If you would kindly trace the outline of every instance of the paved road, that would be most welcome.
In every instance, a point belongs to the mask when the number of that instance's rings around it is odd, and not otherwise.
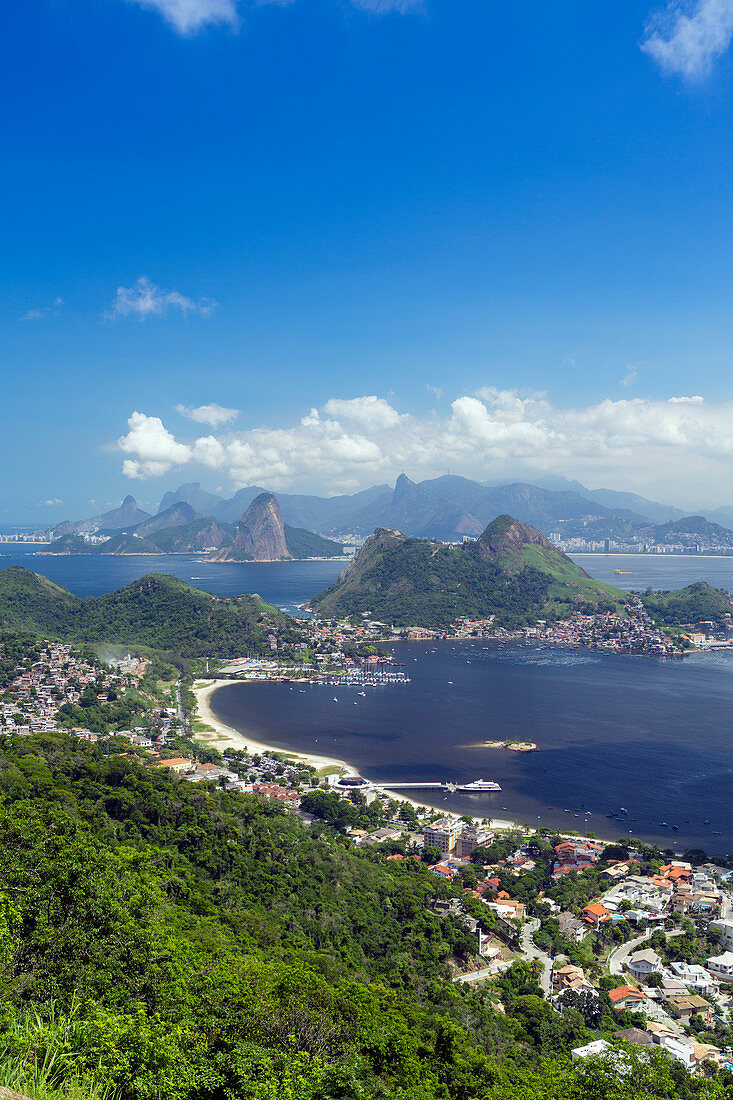
[[[608,966],[609,972],[613,975],[619,975],[623,973],[624,966],[627,959],[632,954],[646,941],[650,938],[652,929],[648,928],[642,935],[621,945],[613,950],[610,954],[608,960]]]
[[[496,962],[486,967],[472,972],[459,975],[453,978],[454,983],[463,983],[482,980],[494,976],[504,970],[510,968],[514,960],[510,959]]]
[[[637,950],[640,945],[650,938],[652,931],[658,930],[650,927],[644,934],[615,948],[608,957],[608,968],[610,973],[614,975],[622,974],[626,959]],[[663,930],[667,939],[675,938],[684,934],[684,930],[680,929],[676,929],[669,931]]]
[[[540,926],[540,920],[534,917],[523,926],[520,937],[520,943],[523,954],[529,960],[537,959],[541,965],[540,984],[546,997],[550,995],[552,991],[551,975],[552,963],[549,955],[537,947],[532,940],[532,935]]]

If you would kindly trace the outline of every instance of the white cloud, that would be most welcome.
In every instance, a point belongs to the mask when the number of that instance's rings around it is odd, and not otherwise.
[[[179,34],[190,35],[209,25],[218,24],[238,25],[236,0],[128,0],[144,8],[155,11],[162,15]]]
[[[372,395],[353,399],[331,399],[324,405],[324,410],[328,415],[341,418],[369,429],[393,428],[400,423],[400,417],[396,410],[385,400]]]
[[[176,406],[176,411],[182,416],[195,422],[205,424],[214,428],[235,420],[239,414],[239,410],[225,407],[213,403],[197,407],[187,407],[181,404]]]
[[[239,22],[238,10],[241,5],[240,0],[128,0],[128,2],[159,13],[180,35],[191,36],[209,26],[216,25],[227,25],[235,28]],[[364,12],[380,15],[392,13],[405,14],[422,6],[424,0],[350,0],[352,6]],[[254,4],[286,7],[295,0],[252,0]]]
[[[680,501],[686,484],[690,499],[699,498],[701,484],[709,495],[726,496],[733,471],[733,403],[708,404],[699,395],[608,400],[585,406],[563,407],[552,404],[546,395],[485,387],[474,394],[458,396],[440,416],[433,410],[423,418],[399,411],[384,399],[372,395],[354,399],[333,398],[283,428],[260,427],[211,433],[192,440],[177,440],[158,418],[137,412],[129,420],[129,431],[119,442],[126,476],[138,479],[166,474],[172,467],[191,463],[227,474],[233,487],[259,483],[273,489],[325,493],[349,491],[380,481],[391,481],[404,469],[413,478],[436,477],[448,471],[481,480],[530,480],[548,473],[570,474],[591,485],[625,488]]]
[[[160,418],[148,415],[135,411],[128,420],[129,432],[117,441],[122,452],[135,456],[123,462],[123,472],[126,477],[137,479],[160,476],[166,473],[174,467],[189,462],[193,455],[191,448],[177,440],[164,426]]]
[[[623,387],[627,388],[633,385],[637,381],[638,375],[636,368],[629,364],[624,375],[619,382]]]
[[[165,291],[158,288],[145,277],[140,277],[133,287],[118,286],[113,306],[105,315],[108,319],[115,320],[130,317],[143,321],[151,317],[162,317],[171,309],[179,310],[185,316],[192,312],[206,317],[212,313],[216,305],[212,299],[204,298],[194,300],[183,295],[177,291]]]
[[[655,60],[663,70],[694,80],[707,76],[714,61],[727,51],[733,38],[733,0],[693,0],[685,3],[670,0],[665,10],[653,14],[647,26],[641,48]]]
[[[50,498],[42,502],[43,505],[48,506],[59,506],[63,505],[63,501],[58,498]]]

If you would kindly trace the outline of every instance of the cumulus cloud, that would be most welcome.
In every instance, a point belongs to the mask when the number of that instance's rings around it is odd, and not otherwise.
[[[45,506],[58,506],[63,505],[63,501],[58,498],[49,498],[42,502],[41,503]]]
[[[708,76],[714,61],[727,51],[733,38],[733,0],[695,0],[686,3],[670,0],[666,8],[653,14],[648,23],[641,48],[655,60],[663,70],[694,80]]]
[[[181,35],[191,35],[208,25],[219,24],[237,25],[238,20],[235,0],[128,0],[141,7],[158,12]]]
[[[140,277],[133,287],[118,286],[113,306],[105,315],[108,319],[115,320],[130,317],[143,321],[153,317],[162,317],[170,310],[179,310],[184,316],[193,313],[208,317],[217,305],[212,299],[204,298],[196,300],[187,297],[175,290],[169,291],[161,290],[145,277]]]
[[[176,411],[182,416],[195,422],[205,424],[211,427],[217,427],[235,420],[239,414],[239,410],[225,407],[214,403],[197,407],[188,407],[181,404],[176,406]]]
[[[163,475],[176,466],[183,465],[191,460],[193,453],[190,447],[177,441],[173,435],[165,428],[160,418],[135,411],[128,420],[129,432],[118,440],[118,445],[123,452],[135,457],[123,460],[123,475],[133,479],[142,479]]]
[[[717,480],[723,493],[733,472],[733,402],[710,405],[700,395],[606,400],[586,406],[564,407],[553,404],[544,393],[507,390],[488,385],[474,393],[457,396],[441,415],[416,416],[396,409],[388,400],[370,394],[356,399],[333,398],[283,428],[256,427],[238,431],[212,432],[193,439],[177,439],[158,418],[137,411],[130,419],[128,433],[120,439],[125,475],[138,479],[166,474],[173,466],[192,464],[227,474],[234,488],[259,483],[273,489],[331,492],[350,491],[379,481],[392,480],[404,469],[414,478],[436,477],[448,471],[481,480],[508,478],[527,481],[548,473],[571,474],[595,486],[606,485],[677,497],[684,482],[697,497],[702,480],[711,491]]]
[[[330,416],[339,417],[368,429],[379,429],[396,427],[400,421],[400,417],[396,410],[385,400],[376,396],[366,396],[349,400],[335,399],[330,399],[324,407],[324,411]]]

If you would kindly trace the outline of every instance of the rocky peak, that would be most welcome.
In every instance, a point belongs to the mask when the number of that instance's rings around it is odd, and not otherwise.
[[[400,503],[407,497],[411,495],[416,488],[416,484],[403,472],[399,476],[396,481],[392,501],[392,505],[396,505]]]
[[[287,545],[283,515],[279,502],[273,494],[265,492],[254,499],[240,519],[237,532],[232,546],[221,551],[213,560],[243,560],[266,561],[283,560],[291,558]]]

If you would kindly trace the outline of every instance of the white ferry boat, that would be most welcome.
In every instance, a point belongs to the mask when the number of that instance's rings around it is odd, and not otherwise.
[[[497,782],[482,779],[478,779],[470,783],[457,785],[457,791],[462,792],[490,792],[501,791],[501,787]]]

